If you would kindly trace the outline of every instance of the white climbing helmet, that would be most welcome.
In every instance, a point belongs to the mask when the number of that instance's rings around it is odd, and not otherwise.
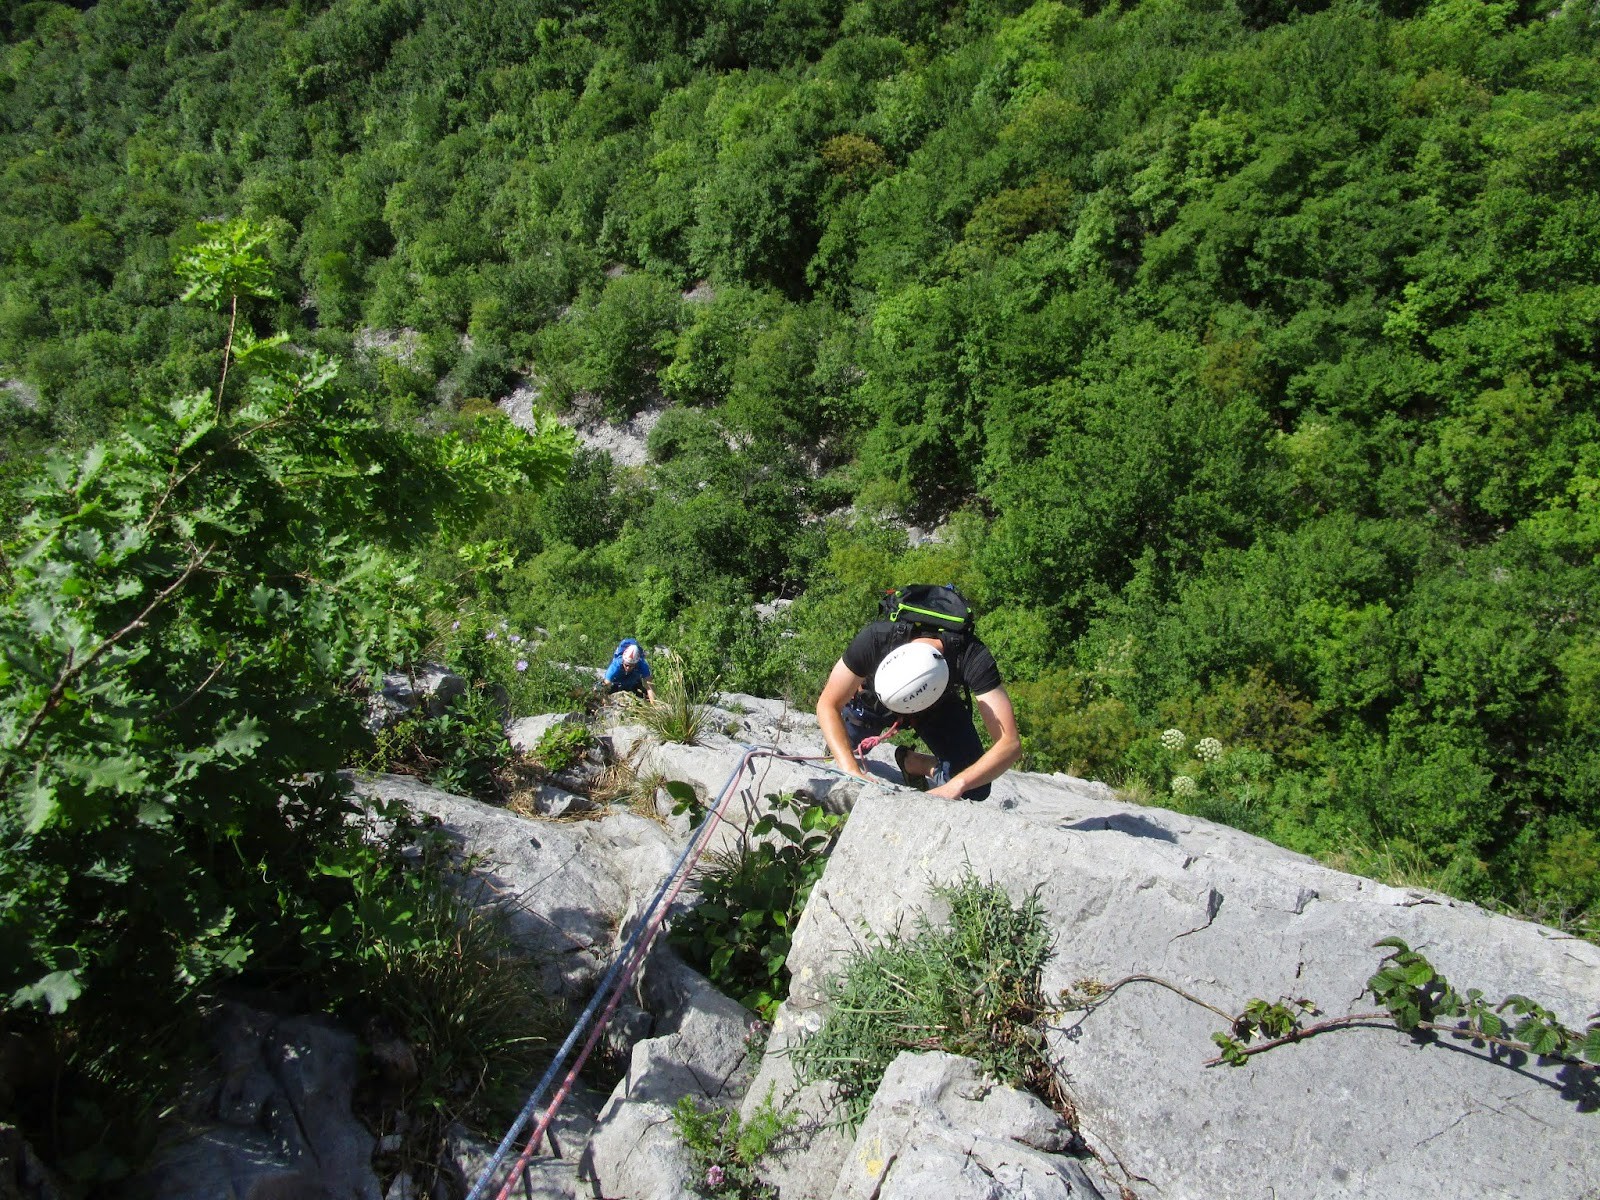
[[[943,654],[937,648],[922,642],[910,642],[894,649],[882,660],[874,676],[873,687],[883,705],[893,712],[907,714],[922,712],[933,705],[943,695],[949,679],[949,666]]]

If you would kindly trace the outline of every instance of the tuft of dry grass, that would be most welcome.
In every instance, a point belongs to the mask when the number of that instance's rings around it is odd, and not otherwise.
[[[1156,793],[1149,780],[1141,774],[1126,772],[1110,772],[1107,777],[1100,781],[1111,787],[1119,800],[1137,806],[1146,807],[1156,803]]]
[[[640,772],[631,761],[623,760],[608,765],[597,778],[590,791],[591,799],[600,805],[622,804],[630,811],[654,821],[663,822],[656,803],[660,792],[667,781],[665,775],[657,771]]]

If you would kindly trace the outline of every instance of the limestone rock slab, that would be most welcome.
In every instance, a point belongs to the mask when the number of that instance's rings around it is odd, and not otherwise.
[[[1531,995],[1579,1027],[1600,999],[1600,948],[1433,893],[1390,887],[1339,872],[1234,830],[1162,810],[1121,805],[1103,791],[1077,782],[1012,774],[1004,780],[1011,808],[942,800],[908,792],[862,794],[795,933],[786,1018],[798,1021],[824,1004],[826,975],[839,970],[864,937],[906,930],[918,911],[941,917],[932,889],[970,869],[1019,898],[1036,891],[1058,940],[1043,981],[1048,995],[1087,977],[1109,982],[1140,972],[1160,976],[1232,1012],[1252,997],[1309,997],[1330,1016],[1373,1010],[1362,992],[1382,953],[1373,943],[1395,934],[1423,952],[1459,987]],[[1133,983],[1085,1018],[1067,1018],[1051,1043],[1089,1145],[1142,1197],[1201,1200],[1222,1196],[1347,1197],[1390,1195],[1453,1197],[1584,1196],[1600,1188],[1599,1119],[1562,1070],[1536,1063],[1497,1063],[1461,1044],[1420,1045],[1391,1028],[1352,1028],[1259,1056],[1243,1069],[1204,1067],[1221,1019],[1159,987]]]
[[[186,1127],[172,1129],[149,1168],[130,1187],[130,1195],[168,1200],[209,1200],[222,1195],[248,1200],[277,1200],[290,1196],[314,1200],[380,1200],[382,1193],[370,1163],[375,1140],[351,1112],[351,1097],[358,1071],[356,1038],[316,1016],[283,1018],[231,1003],[222,1009],[214,1028],[220,1075],[197,1103]]]
[[[1102,1200],[1077,1163],[1065,1155],[1076,1142],[1065,1122],[1035,1097],[985,1078],[973,1060],[939,1052],[924,1054],[902,1053],[886,1072],[839,1177],[832,1200],[910,1200],[935,1195],[954,1200]]]
[[[407,777],[381,775],[357,779],[358,791],[405,802],[418,812],[436,817],[463,853],[483,860],[476,877],[481,897],[504,908],[512,937],[540,961],[544,985],[557,994],[586,1001],[596,975],[609,962],[614,934],[632,905],[647,903],[677,858],[679,852],[661,825],[631,813],[616,812],[597,820],[556,822],[532,820],[494,806],[444,792]]]

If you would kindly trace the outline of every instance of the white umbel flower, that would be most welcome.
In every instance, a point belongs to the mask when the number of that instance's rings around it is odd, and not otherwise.
[[[1213,737],[1202,738],[1196,745],[1195,753],[1202,762],[1213,762],[1220,758],[1223,752],[1223,747],[1219,740]]]
[[[1194,778],[1184,775],[1178,775],[1171,780],[1171,792],[1174,797],[1182,799],[1194,797],[1198,792],[1198,785]]]
[[[1186,735],[1180,729],[1170,728],[1161,733],[1161,743],[1166,749],[1173,752],[1181,751],[1187,743]]]

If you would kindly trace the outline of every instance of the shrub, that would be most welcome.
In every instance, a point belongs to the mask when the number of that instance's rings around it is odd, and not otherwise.
[[[1062,1102],[1048,1057],[1043,1028],[1047,1005],[1041,991],[1041,972],[1053,947],[1036,894],[1015,905],[999,885],[982,883],[970,871],[954,883],[935,889],[934,895],[950,908],[948,921],[942,928],[922,914],[910,939],[892,935],[849,960],[842,975],[830,980],[830,1011],[820,1030],[795,1046],[794,1059],[801,1082],[830,1081],[837,1087],[846,1122],[859,1126],[888,1066],[903,1050],[941,1050],[975,1059],[992,1076],[1012,1086],[1026,1087],[1057,1106]]]
[[[459,1121],[488,1132],[516,1111],[523,1089],[560,1017],[560,1009],[539,987],[536,964],[512,944],[499,911],[475,907],[462,897],[460,868],[450,860],[446,841],[421,829],[403,813],[395,810],[393,830],[382,846],[367,842],[364,851],[336,871],[349,871],[351,898],[306,932],[309,947],[326,958],[329,997],[336,1012],[388,1043],[403,1042],[402,1068],[388,1061],[380,1122],[403,1112],[411,1118],[403,1153],[409,1170],[430,1169],[449,1124]]]
[[[823,872],[831,845],[845,818],[787,795],[766,797],[772,809],[743,836],[736,850],[711,861],[700,876],[701,902],[675,926],[670,939],[714,984],[769,1021],[787,992],[788,972],[786,963],[792,933],[814,885]]]
[[[507,621],[497,620],[481,611],[471,611],[454,620],[436,636],[429,652],[503,699],[503,716],[516,717],[589,708],[596,702],[595,676],[590,670],[558,661],[550,647],[541,641],[542,633],[527,625],[521,634]]]
[[[437,715],[430,716],[418,710],[378,733],[373,751],[355,759],[360,768],[414,775],[442,789],[491,802],[502,798],[497,772],[512,753],[501,719],[501,705],[485,688],[475,686]]]
[[[533,750],[532,755],[545,769],[553,773],[559,773],[576,764],[587,750],[594,745],[593,735],[585,726],[577,724],[558,724],[546,730]]]

